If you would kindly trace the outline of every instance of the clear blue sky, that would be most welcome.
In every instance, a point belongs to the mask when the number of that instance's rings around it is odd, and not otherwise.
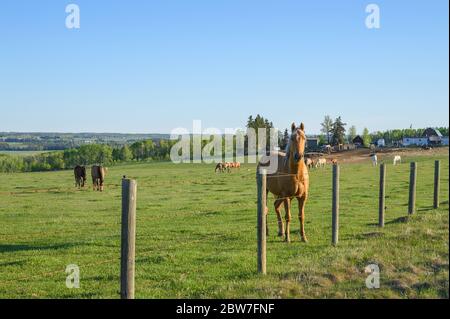
[[[113,0],[73,0],[81,8],[81,30],[65,29],[65,6],[72,2],[55,0],[30,1],[18,0],[2,0],[0,11],[0,131],[117,132],[167,133],[176,126],[191,128],[193,119],[202,119],[204,127],[242,127],[249,115],[259,113],[269,118],[280,128],[288,127],[292,121],[305,122],[308,133],[318,133],[323,115],[340,116],[350,125],[356,125],[359,132],[366,126],[372,131],[379,129],[448,125],[449,109],[448,0],[421,1],[299,0]],[[377,3],[381,10],[381,30],[370,30],[365,27],[365,6],[370,3]]]

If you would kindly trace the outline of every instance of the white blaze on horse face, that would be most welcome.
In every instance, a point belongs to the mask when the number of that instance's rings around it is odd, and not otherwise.
[[[365,21],[366,27],[369,29],[380,29],[380,9],[378,5],[376,4],[368,4],[366,8],[366,13],[369,13]]]
[[[80,29],[80,9],[78,5],[74,4],[70,4],[66,6],[65,11],[65,12],[69,14],[66,18],[65,23],[67,29]]]
[[[183,128],[177,128],[172,131],[170,138],[172,140],[180,140],[174,145],[173,145],[170,151],[170,158],[173,163],[177,164],[190,161],[190,143],[191,139],[189,131]]]

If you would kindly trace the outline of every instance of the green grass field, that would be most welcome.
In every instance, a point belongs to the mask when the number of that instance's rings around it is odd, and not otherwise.
[[[277,236],[276,217],[270,200],[269,224],[271,231],[268,241],[268,274],[264,277],[256,274],[256,189],[254,165],[245,165],[240,171],[229,174],[214,174],[210,165],[134,164],[110,167],[105,193],[95,193],[90,188],[80,191],[74,188],[72,171],[41,173],[0,174],[0,298],[118,298],[119,282],[121,183],[122,175],[138,179],[136,271],[136,298],[448,298],[449,284],[449,217],[448,194],[449,156],[407,158],[418,161],[417,214],[407,219],[409,165],[405,163],[399,166],[387,165],[386,227],[381,230],[377,227],[378,185],[379,170],[367,163],[341,165],[341,193],[340,242],[337,247],[331,247],[331,168],[311,171],[311,190],[306,212],[306,232],[310,243],[300,243],[298,231],[297,204],[294,200],[291,244],[285,244]],[[442,159],[441,208],[432,209],[434,159]],[[381,267],[381,289],[366,289],[364,268],[373,262]],[[68,264],[77,264],[81,271],[81,289],[71,289],[65,287],[66,276],[65,269]]]

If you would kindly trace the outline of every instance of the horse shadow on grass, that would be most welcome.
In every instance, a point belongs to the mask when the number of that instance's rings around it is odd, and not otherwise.
[[[403,216],[390,221],[385,222],[385,225],[394,224],[407,223],[409,221],[409,217],[407,216]],[[375,227],[376,225],[378,228],[379,224],[380,223],[368,223],[367,226],[371,226]]]
[[[403,216],[398,218],[397,218],[393,220],[386,222],[385,221],[385,225],[396,224],[404,223],[408,223],[409,221],[409,216]]]
[[[13,252],[30,251],[39,251],[56,250],[67,249],[75,247],[81,245],[78,243],[62,243],[64,244],[42,245],[37,245],[17,244],[19,245],[11,244],[1,244],[0,247],[0,254],[3,253]]]

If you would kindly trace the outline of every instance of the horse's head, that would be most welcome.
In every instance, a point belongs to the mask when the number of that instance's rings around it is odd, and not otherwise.
[[[287,154],[290,160],[291,159],[297,164],[304,159],[306,141],[306,137],[304,129],[304,125],[302,122],[299,128],[296,127],[295,123],[293,123],[291,128],[292,132],[289,142],[288,150]]]

